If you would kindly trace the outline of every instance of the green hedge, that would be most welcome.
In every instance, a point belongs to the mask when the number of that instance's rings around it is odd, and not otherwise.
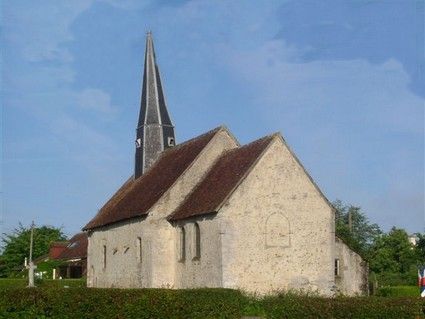
[[[416,297],[420,296],[420,290],[418,286],[396,286],[392,287],[387,287],[379,288],[377,292],[378,297],[379,296],[388,297]]]
[[[240,318],[244,316],[260,316],[266,318],[344,318],[363,318],[408,319],[424,318],[425,303],[419,298],[363,297],[347,298],[340,297],[333,299],[285,294],[265,297],[259,299],[252,296],[247,296],[235,290],[225,289],[204,289],[182,290],[152,289],[101,289],[71,288],[67,289],[53,288],[17,289],[0,289],[0,318],[137,318]]]

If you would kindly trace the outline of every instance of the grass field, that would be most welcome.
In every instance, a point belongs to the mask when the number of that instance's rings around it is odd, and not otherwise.
[[[377,294],[378,296],[387,297],[419,297],[420,295],[419,287],[417,286],[395,286],[391,287],[384,287],[379,289]]]
[[[86,287],[86,279],[66,279],[58,280],[46,279],[41,280],[36,280],[36,287],[53,287],[57,288],[74,287]],[[26,287],[28,283],[27,279],[3,278],[0,281],[0,288],[22,288]]]

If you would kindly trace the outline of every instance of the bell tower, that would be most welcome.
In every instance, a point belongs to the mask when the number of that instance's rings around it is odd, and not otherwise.
[[[146,45],[141,102],[139,117],[136,133],[135,169],[134,178],[136,179],[146,172],[158,157],[160,153],[166,149],[175,145],[174,127],[169,116],[164,96],[159,70],[156,60],[151,32],[147,32]]]

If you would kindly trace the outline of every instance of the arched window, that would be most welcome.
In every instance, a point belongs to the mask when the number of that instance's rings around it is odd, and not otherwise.
[[[142,241],[141,237],[138,237],[137,240],[137,246],[138,262],[141,263],[142,261]]]
[[[266,247],[290,247],[290,225],[289,221],[283,214],[279,213],[272,213],[267,219],[265,227],[266,237]]]
[[[185,260],[185,243],[186,239],[185,230],[183,226],[180,226],[179,229],[179,244],[178,251],[179,249],[178,259],[181,263],[182,262]]]
[[[106,267],[106,245],[103,245],[103,269],[107,268]]]
[[[193,235],[194,235],[193,241],[194,251],[193,259],[196,260],[196,259],[200,259],[201,255],[201,236],[200,229],[198,223],[195,223],[194,226],[194,231]]]

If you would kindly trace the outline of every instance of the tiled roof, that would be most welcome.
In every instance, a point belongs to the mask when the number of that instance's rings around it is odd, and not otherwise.
[[[131,176],[102,208],[98,213],[83,229],[87,230],[103,226],[136,217],[145,216],[149,210],[185,171],[214,136],[221,128],[220,127],[187,141],[172,148],[165,150],[151,168],[144,174],[135,180]]]
[[[88,242],[87,233],[83,232],[82,232],[75,235],[70,239],[68,244],[67,246],[60,254],[56,259],[65,259],[70,260],[68,259],[83,258],[87,258],[87,246]]]
[[[229,150],[224,154],[217,161],[203,179],[188,196],[180,206],[167,218],[172,221],[205,214],[215,212],[223,202],[234,190],[273,139],[273,136],[268,136],[241,147]]]
[[[54,242],[50,244],[49,255],[48,253],[49,258],[54,259],[56,259],[66,248],[69,243],[68,241],[62,241],[60,242]]]

